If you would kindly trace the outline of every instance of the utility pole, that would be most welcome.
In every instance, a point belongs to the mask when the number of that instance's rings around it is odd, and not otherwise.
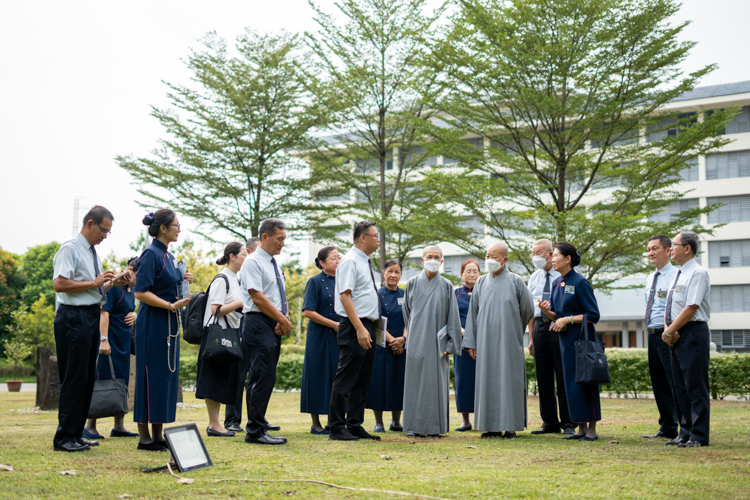
[[[73,217],[72,232],[72,238],[75,238],[80,229],[79,212],[79,202],[80,198],[76,197],[74,203]]]

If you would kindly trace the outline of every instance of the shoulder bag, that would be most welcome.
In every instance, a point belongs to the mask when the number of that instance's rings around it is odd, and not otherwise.
[[[575,353],[576,383],[583,385],[594,385],[611,383],[611,379],[608,367],[608,361],[604,351],[604,344],[598,341],[595,335],[593,340],[589,340],[587,316],[585,313],[578,338],[574,343]]]
[[[117,416],[122,416],[128,413],[128,389],[126,380],[116,378],[112,360],[110,355],[106,355],[109,362],[111,374],[111,379],[97,380],[94,386],[90,407],[88,413],[88,419],[94,419]],[[98,371],[99,360],[101,356],[98,356],[96,366]]]
[[[219,315],[221,307],[220,305],[205,328],[205,344],[202,356],[203,361],[214,363],[229,364],[233,364],[239,362],[243,359],[241,344],[240,332],[238,328],[230,328],[227,320],[227,328],[222,327],[219,321]]]

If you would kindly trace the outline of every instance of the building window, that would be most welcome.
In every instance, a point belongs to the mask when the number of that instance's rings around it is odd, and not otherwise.
[[[684,210],[699,208],[699,198],[693,198],[691,199],[684,199],[678,200],[670,204],[666,209],[659,213],[655,214],[650,217],[650,222],[669,222],[673,216],[680,214]]]
[[[745,240],[713,241],[708,242],[709,256],[709,268],[734,267],[745,267],[750,266],[750,239]]]
[[[699,180],[699,168],[698,159],[697,157],[690,160],[686,161],[685,166],[679,172],[678,176],[682,182],[693,182]]]
[[[420,165],[425,166],[432,166],[437,164],[437,156],[427,156],[427,150],[421,146],[417,146],[411,148],[407,154],[405,162],[407,166],[412,166],[414,162],[421,160]]]
[[[706,176],[707,180],[721,179],[743,177],[750,177],[750,150],[743,150],[724,153],[713,154],[706,157]]]
[[[750,132],[750,106],[743,106],[738,114],[732,118],[723,131],[719,132],[721,134],[733,134]],[[707,112],[709,115],[713,110]]]
[[[750,285],[716,285],[711,287],[710,298],[711,312],[721,313],[722,312],[750,312]]]
[[[708,223],[711,224],[735,222],[750,221],[750,195],[739,195],[737,196],[713,197],[707,198],[708,205],[719,203],[724,204],[708,214]]]
[[[670,137],[676,136],[682,132],[681,127],[688,126],[697,121],[697,115],[694,111],[687,113],[681,113],[675,118],[666,118],[660,121],[658,124],[649,126],[648,129],[647,142],[651,143],[660,141]],[[680,125],[678,122],[689,118],[689,123]],[[672,127],[669,125],[675,125]]]
[[[715,343],[717,347],[726,348],[750,348],[750,330],[711,330],[711,341]]]

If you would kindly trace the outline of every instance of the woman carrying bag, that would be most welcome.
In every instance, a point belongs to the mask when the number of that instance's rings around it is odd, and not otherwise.
[[[564,383],[571,421],[579,425],[577,434],[561,438],[570,440],[589,441],[597,440],[596,424],[601,418],[599,385],[584,385],[576,382],[576,352],[574,344],[579,337],[582,327],[581,323],[586,317],[589,336],[595,337],[596,333],[594,327],[600,316],[597,302],[591,284],[573,268],[580,263],[581,255],[571,243],[562,242],[555,245],[552,260],[553,268],[561,274],[551,285],[550,301],[539,300],[539,308],[552,322],[550,329],[558,332],[562,358]]]
[[[198,358],[197,373],[196,398],[205,400],[209,418],[209,424],[206,431],[208,436],[231,437],[236,433],[226,430],[219,418],[221,404],[242,405],[242,390],[240,382],[241,363],[213,363],[203,359],[208,337],[205,328]],[[216,321],[223,328],[239,329],[242,309],[242,295],[237,275],[247,255],[244,245],[233,241],[225,247],[224,255],[216,261],[217,265],[227,265],[214,279],[208,290],[208,299],[203,323],[205,327]]]

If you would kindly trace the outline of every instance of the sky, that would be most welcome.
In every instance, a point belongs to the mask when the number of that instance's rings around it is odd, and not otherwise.
[[[146,210],[138,206],[139,195],[129,176],[113,162],[117,155],[147,156],[165,135],[156,119],[150,116],[151,106],[166,108],[169,104],[165,82],[187,84],[191,76],[183,63],[191,48],[200,48],[200,39],[211,30],[231,42],[247,28],[259,31],[307,31],[316,29],[307,0],[242,1],[220,0],[206,1],[174,0],[115,2],[87,1],[0,1],[0,194],[0,248],[22,254],[29,246],[70,239],[74,233],[74,205],[77,198],[81,207],[75,233],[87,208],[99,203],[114,212],[113,233],[99,246],[98,254],[128,257],[132,253],[128,247],[144,228],[140,222]],[[675,21],[692,20],[681,39],[699,42],[682,67],[684,72],[694,71],[712,62],[720,67],[701,82],[701,86],[750,80],[750,67],[746,52],[750,44],[750,31],[745,27],[750,15],[750,0],[685,0]],[[193,221],[182,220],[182,238],[189,236]],[[327,12],[333,12],[333,0],[317,1]],[[303,250],[303,244],[291,244],[290,249]]]

